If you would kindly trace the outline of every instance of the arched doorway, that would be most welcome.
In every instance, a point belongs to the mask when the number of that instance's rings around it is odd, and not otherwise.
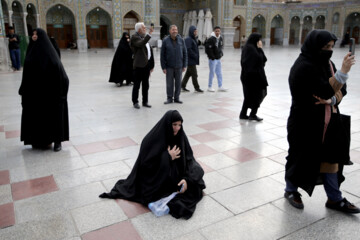
[[[272,20],[271,25],[270,44],[271,45],[282,45],[283,43],[283,19],[280,15],[276,15]]]
[[[303,21],[303,25],[302,36],[301,43],[303,43],[304,42],[307,35],[312,29],[312,17],[310,16],[306,16]]]
[[[66,48],[72,42],[76,42],[76,31],[74,17],[73,13],[65,6],[59,4],[49,9],[46,15],[47,31],[48,35],[54,37],[58,44],[60,48]]]
[[[106,48],[112,45],[110,43],[112,37],[111,18],[109,14],[104,10],[98,7],[89,12],[86,17],[86,22],[87,38],[89,47],[94,48]]]
[[[160,39],[162,39],[166,37],[168,34],[169,36],[169,28],[171,24],[171,22],[166,16],[162,15],[160,17],[160,23],[161,27],[160,32]]]
[[[32,4],[28,4],[27,7],[27,12],[28,14],[26,18],[28,34],[31,35],[34,28],[35,30],[37,26],[36,21],[36,9],[34,5]]]
[[[332,18],[332,33],[333,33],[337,36],[339,36],[340,32],[339,34],[339,23],[340,15],[337,11],[336,14],[335,12]]]
[[[12,4],[12,12],[13,10],[12,20],[13,26],[15,30],[16,34],[21,35],[26,35],[25,28],[24,29],[23,12],[23,8],[19,1],[14,1]]]
[[[140,18],[138,14],[133,11],[131,11],[126,14],[125,15],[123,19],[123,28],[124,32],[128,32],[130,35],[130,36],[134,34],[135,32],[135,24],[140,21]]]
[[[241,42],[241,35],[242,37],[241,30],[241,20],[239,16],[238,15],[235,19],[234,17],[233,23],[233,27],[235,27],[235,31],[233,43],[234,48],[240,48]]]
[[[345,21],[345,25],[344,29],[350,33],[350,37],[355,38],[355,41],[358,45],[359,41],[359,37],[360,21],[360,13],[358,12],[354,12],[347,17]]]
[[[296,16],[294,16],[291,20],[290,27],[289,40],[289,44],[294,45],[298,45],[299,43],[300,25],[300,18]]]
[[[325,29],[325,17],[321,15],[317,17],[316,20],[315,25],[315,29]]]
[[[7,1],[1,0],[2,9],[3,13],[2,13],[4,21],[5,29],[5,34],[8,34],[9,22],[9,13],[8,15],[9,11],[8,6],[6,2]]]
[[[265,32],[266,27],[266,23],[265,19],[262,15],[258,14],[253,20],[252,25],[252,32],[257,32],[261,34],[264,39],[266,36],[266,30]]]

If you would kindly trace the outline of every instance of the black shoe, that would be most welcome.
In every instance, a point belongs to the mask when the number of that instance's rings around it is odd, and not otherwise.
[[[133,106],[135,107],[133,108],[140,109],[140,107],[139,103],[135,103]]]
[[[61,142],[59,143],[54,143],[54,152],[56,152],[61,151],[62,147]]]
[[[189,90],[184,87],[182,87],[182,91],[185,92],[189,92]]]
[[[195,89],[195,92],[203,93],[204,91],[199,88],[200,89]]]
[[[343,198],[343,200],[333,203],[330,203],[328,200],[325,205],[328,208],[339,211],[347,213],[356,214],[356,213],[360,213],[360,209],[355,206],[355,205],[351,203],[345,198]]]
[[[247,119],[252,120],[258,121],[258,122],[263,120],[263,118],[259,118],[259,117],[255,115],[256,116],[248,116],[250,117]]]
[[[245,115],[241,115],[240,114],[239,119],[244,120],[248,120],[249,118],[249,116]]]
[[[172,100],[168,100],[163,103],[165,104],[170,104],[174,102]]]
[[[152,106],[147,103],[143,103],[142,105],[143,107],[152,108],[150,107]]]
[[[182,104],[183,102],[180,100],[174,100],[175,104],[176,103]]]
[[[301,209],[305,208],[304,207],[304,205],[301,199],[301,195],[302,196],[299,192],[285,192],[284,197],[288,200],[290,204],[296,208]]]

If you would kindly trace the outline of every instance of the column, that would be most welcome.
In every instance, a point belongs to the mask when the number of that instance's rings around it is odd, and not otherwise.
[[[160,28],[161,30],[159,12],[160,12],[159,5],[159,0],[145,0],[145,14],[144,21],[145,25],[149,28],[151,27],[151,24],[153,24],[153,30],[154,28],[150,42],[149,42],[151,46],[157,46],[157,42],[160,38]]]
[[[87,52],[88,46],[86,35],[85,19],[82,13],[83,13],[83,6],[82,1],[84,0],[77,0],[76,3],[76,12],[75,16],[77,24],[77,42],[78,52]]]
[[[9,11],[9,26],[13,27],[13,23],[12,19],[13,11],[9,10],[8,13]]]
[[[286,18],[288,18],[288,21],[284,21],[284,25],[283,40],[283,46],[289,46],[289,40],[290,32],[290,28],[291,20],[288,14],[287,13]]]
[[[233,27],[232,11],[233,9],[233,1],[229,0],[225,0],[224,3],[224,20],[223,25],[222,34],[224,38],[224,47],[232,47],[233,49],[233,44],[235,32],[236,27]]]
[[[36,20],[36,27],[39,28],[40,28],[40,14],[34,14],[34,16]]]
[[[28,34],[27,23],[26,18],[28,14],[27,12],[23,12],[22,14],[23,18],[24,30],[24,35],[27,36],[28,36]]]
[[[122,36],[122,25],[121,6],[121,0],[113,0],[113,39],[114,37],[113,42],[114,48],[117,48],[118,45]]]
[[[302,41],[303,23],[305,22],[301,21],[300,22],[300,28],[299,32],[300,30],[299,35],[299,45],[301,46],[302,45],[301,41]]]
[[[0,5],[0,72],[5,72],[10,70],[11,63],[10,58],[8,46],[8,40],[6,37],[5,27],[3,15],[3,12],[1,4]]]
[[[253,2],[252,0],[248,0],[247,2],[246,15],[246,37],[247,37],[251,34],[252,30],[252,20],[253,16],[252,11],[252,2]]]

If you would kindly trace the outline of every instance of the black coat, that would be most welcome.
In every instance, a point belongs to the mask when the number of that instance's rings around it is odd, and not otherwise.
[[[197,38],[195,37],[194,32],[196,29],[196,27],[194,26],[190,26],[189,31],[189,35],[185,40],[185,42],[187,50],[188,62],[188,66],[192,66],[199,65],[199,51],[197,42]]]
[[[69,140],[69,126],[68,113],[67,96],[69,85],[69,80],[63,66],[57,53],[50,41],[44,30],[38,28],[37,31],[38,38],[35,42],[31,39],[28,47],[24,64],[23,75],[19,93],[22,98],[22,102],[21,139],[25,144],[42,145]]]
[[[321,48],[327,44],[330,40],[336,40],[335,35],[323,30],[313,30],[307,37],[301,49],[301,53],[290,70],[289,83],[292,99],[292,103],[287,125],[289,147],[286,166],[286,179],[305,190],[311,196],[315,185],[321,183],[319,176],[321,162],[328,162],[322,150],[322,141],[324,129],[325,109],[325,105],[321,104],[316,105],[317,100],[312,96],[314,95],[324,99],[330,99],[335,93],[328,80],[332,76],[329,59],[322,59],[320,52]],[[338,175],[340,184],[344,180],[342,173],[342,166],[340,163]],[[344,96],[346,93],[346,84],[341,90]],[[336,67],[333,65],[335,73]]]
[[[221,59],[221,58],[223,55],[223,39],[221,35],[218,40],[218,44],[216,47],[216,42],[217,40],[215,36],[211,36],[210,38],[206,40],[205,45],[205,51],[209,59],[213,60],[216,59]]]
[[[121,39],[114,56],[112,63],[110,77],[109,82],[118,83],[122,84],[125,79],[128,84],[133,81],[133,54],[129,44],[127,40],[126,36],[129,36],[128,33],[124,33],[122,38]]]
[[[249,38],[246,44],[242,50],[241,59],[241,76],[240,76],[243,87],[245,105],[250,108],[258,108],[266,95],[266,89],[268,85],[267,79],[264,68],[266,63],[267,59],[262,49],[257,47],[257,42],[261,39],[261,35],[257,33],[252,33]]]
[[[181,179],[186,179],[189,188],[183,194],[179,194],[168,203],[171,215],[176,218],[182,217],[186,219],[190,218],[194,212],[197,204],[202,198],[203,195],[202,190],[206,187],[203,178],[204,172],[200,165],[195,161],[192,150],[190,146],[186,135],[182,126],[176,136],[173,136],[172,123],[178,121],[182,121],[180,114],[175,110],[171,110],[166,113],[145,137],[141,144],[139,155],[131,172],[127,179],[123,179],[118,181],[110,193],[104,193],[99,196],[103,198],[120,198],[141,203],[146,206],[151,202],[156,201],[177,191],[177,185]],[[181,157],[173,161],[167,150],[168,146],[172,147],[175,145],[179,146],[181,150]]]

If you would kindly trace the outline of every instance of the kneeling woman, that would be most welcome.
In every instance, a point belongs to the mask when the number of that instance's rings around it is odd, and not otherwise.
[[[196,205],[202,198],[203,194],[202,190],[206,188],[203,179],[204,172],[199,164],[195,161],[191,147],[182,126],[183,119],[178,111],[171,110],[166,113],[145,137],[141,144],[139,155],[131,172],[127,179],[118,180],[111,192],[101,194],[100,197],[105,198],[121,198],[140,203],[146,206],[150,203],[170,195],[172,193],[178,191],[179,186],[183,185],[182,190],[167,204],[173,217],[189,219],[195,211]]]

